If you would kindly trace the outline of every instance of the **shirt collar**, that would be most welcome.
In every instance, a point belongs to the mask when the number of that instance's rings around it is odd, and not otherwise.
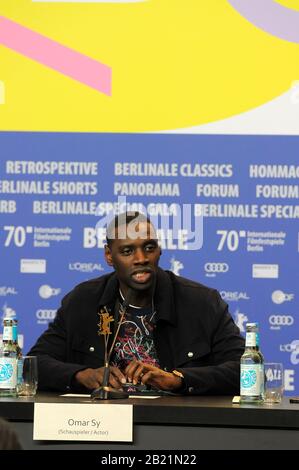
[[[176,326],[176,314],[175,310],[173,286],[168,273],[160,268],[157,269],[157,279],[154,297],[154,303],[157,314],[157,321],[162,320],[170,323]],[[117,298],[118,298],[119,286],[118,277],[117,279],[116,273],[112,273],[108,278],[108,279],[103,292],[99,300],[101,306],[105,305],[113,308]]]

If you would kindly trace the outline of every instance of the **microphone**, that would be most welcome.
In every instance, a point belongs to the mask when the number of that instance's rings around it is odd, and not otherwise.
[[[104,337],[105,350],[104,371],[102,385],[98,388],[92,391],[91,396],[92,400],[122,399],[130,397],[127,392],[115,389],[109,386],[110,368],[110,360],[119,331],[127,310],[129,306],[130,299],[132,296],[132,289],[129,288],[125,299],[123,303],[120,308],[121,311],[118,323],[113,339],[109,352],[108,351],[108,345],[109,335],[111,334],[110,327],[110,323],[115,319],[110,315],[105,306],[104,312],[102,311],[99,313],[100,317],[99,330],[98,334]]]

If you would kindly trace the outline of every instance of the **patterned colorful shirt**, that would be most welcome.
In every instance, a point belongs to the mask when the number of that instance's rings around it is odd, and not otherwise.
[[[159,364],[153,338],[153,331],[155,327],[155,319],[156,313],[151,306],[143,308],[129,306],[126,313],[117,338],[111,360],[111,364],[123,370],[124,370],[131,361],[136,360],[158,367],[159,367]]]

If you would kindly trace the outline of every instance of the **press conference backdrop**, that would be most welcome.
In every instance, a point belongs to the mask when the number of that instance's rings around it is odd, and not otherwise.
[[[292,394],[299,392],[299,340],[298,259],[299,255],[298,156],[299,137],[267,136],[120,134],[86,134],[1,132],[0,137],[1,158],[0,165],[0,248],[1,258],[0,281],[0,314],[16,315],[26,352],[53,319],[62,298],[75,284],[110,272],[103,256],[104,231],[101,227],[104,218],[114,210],[133,209],[147,210],[161,227],[163,217],[178,215],[183,207],[189,208],[193,227],[197,220],[196,215],[203,214],[202,224],[195,227],[196,233],[192,241],[185,230],[187,222],[183,220],[177,238],[173,226],[159,231],[162,249],[161,266],[177,274],[217,288],[226,302],[236,323],[244,335],[246,322],[258,321],[260,325],[261,348],[267,361],[281,361],[285,366],[285,393]]]
[[[102,253],[103,236],[102,223],[109,209],[129,203],[134,210],[142,204],[161,226],[162,267],[217,288],[228,303],[233,317],[244,334],[246,321],[260,321],[261,346],[267,360],[282,361],[285,367],[285,393],[299,393],[298,230],[299,63],[298,6],[294,0],[275,2],[271,0],[210,0],[206,2],[195,0],[67,0],[0,0],[0,314],[18,315],[25,352],[54,317],[62,296],[77,283],[109,272]],[[168,217],[181,225],[177,240],[174,228],[163,226]],[[188,223],[194,223],[195,237],[188,237]],[[182,217],[184,204],[192,219]]]

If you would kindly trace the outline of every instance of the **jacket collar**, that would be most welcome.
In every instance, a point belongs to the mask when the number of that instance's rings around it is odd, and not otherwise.
[[[174,296],[172,283],[168,272],[158,268],[157,273],[157,279],[154,297],[154,303],[157,313],[157,321],[162,320],[170,323],[176,326],[176,315],[174,301]],[[108,278],[99,301],[100,306],[106,305],[111,307],[114,306],[115,302],[118,297],[119,285],[116,273],[112,273]]]

